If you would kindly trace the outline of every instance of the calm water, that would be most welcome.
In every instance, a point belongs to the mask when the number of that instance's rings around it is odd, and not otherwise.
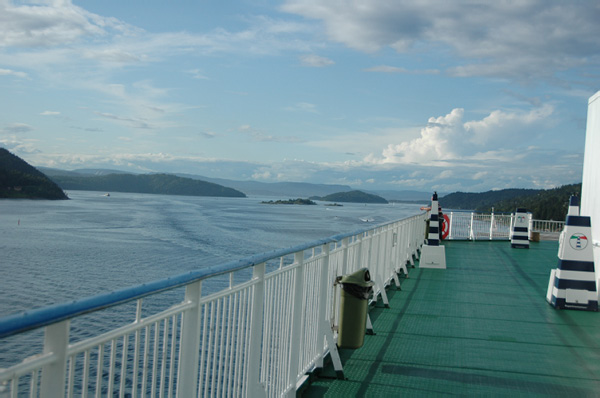
[[[370,219],[374,225],[419,213],[419,205],[370,205],[346,204],[342,207],[276,205],[263,205],[260,201],[274,198],[210,198],[114,193],[108,198],[97,192],[71,191],[69,201],[0,200],[0,316],[34,308],[81,298],[175,275],[199,268],[223,263],[254,254],[298,244],[365,227],[364,219]],[[0,367],[17,354],[0,343]]]

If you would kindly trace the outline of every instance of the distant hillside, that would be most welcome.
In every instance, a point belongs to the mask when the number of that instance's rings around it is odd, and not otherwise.
[[[479,209],[485,211],[490,211],[492,206],[496,208],[496,204],[501,201],[513,199],[519,197],[526,197],[535,195],[543,190],[527,189],[503,189],[505,190],[490,191],[479,193],[470,193],[458,192],[449,194],[443,197],[440,197],[439,202],[442,207],[446,209],[453,209],[474,210]]]
[[[361,191],[355,190],[356,191],[334,193],[333,194],[318,198],[310,198],[317,200],[335,202],[358,203],[369,203],[382,204],[386,204],[389,202],[387,200],[377,195],[369,194]]]
[[[534,195],[529,195],[525,197],[518,197],[501,201],[495,204],[495,210],[503,212],[513,212],[517,208],[525,208],[532,213],[535,219],[547,220],[564,221],[568,210],[569,197],[574,194],[581,197],[581,183],[577,184],[571,184],[548,190],[543,190]]]
[[[39,199],[68,199],[64,192],[53,182],[41,172],[4,148],[0,148],[0,198],[16,198]]]
[[[381,196],[389,201],[402,202],[416,202],[429,201],[432,195],[432,192],[417,191],[409,190],[395,191],[397,190],[375,190],[366,192],[374,194]]]
[[[91,176],[55,175],[52,177],[55,182],[64,189],[75,190],[85,190],[115,192],[125,192],[159,194],[176,195],[199,196],[228,197],[245,197],[245,194],[234,189],[203,181],[179,177],[167,174],[143,174],[139,175],[127,174],[109,174],[107,175]]]
[[[261,204],[265,204],[284,205],[316,205],[316,203],[309,199],[306,199],[298,198],[296,199],[282,200],[272,201],[274,200],[268,201],[262,201]]]
[[[248,195],[262,196],[297,197],[323,196],[338,192],[351,191],[352,187],[345,185],[337,185],[297,182],[284,182],[270,183],[255,181],[243,181],[209,177],[189,174],[183,174],[179,173],[176,175],[188,178],[205,180],[214,183],[233,188],[244,192]]]
[[[458,192],[450,194],[440,198],[439,202],[444,209],[458,209],[473,210],[485,212],[489,212],[493,207],[495,212],[513,212],[518,208],[525,208],[532,213],[535,219],[552,220],[560,221],[564,220],[568,209],[568,202],[571,195],[575,194],[580,196],[581,192],[581,183],[567,185],[557,188],[546,190],[524,189],[509,189],[479,193],[468,193]]]

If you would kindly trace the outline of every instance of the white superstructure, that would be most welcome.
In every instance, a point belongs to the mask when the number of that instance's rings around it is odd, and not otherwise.
[[[595,263],[599,264],[600,258],[600,90],[589,99],[586,132],[585,149],[583,171],[582,186],[581,215],[587,216],[591,217],[591,221],[594,250],[594,255]],[[600,270],[596,268],[596,281],[600,280]]]

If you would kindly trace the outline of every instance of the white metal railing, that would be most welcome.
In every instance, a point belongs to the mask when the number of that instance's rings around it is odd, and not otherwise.
[[[482,213],[453,211],[445,214],[445,221],[449,224],[443,227],[449,231],[446,239],[453,240],[510,240],[514,223],[514,214],[494,213]],[[529,213],[529,226],[530,238],[532,232],[537,232],[554,235],[558,237],[564,226],[564,222],[558,221],[533,220]]]
[[[270,396],[294,396],[297,385],[311,369],[322,367],[325,355],[330,354],[337,369],[341,367],[334,340],[338,322],[338,293],[334,280],[340,276],[368,266],[375,283],[374,301],[380,297],[388,305],[385,285],[398,281],[397,274],[412,262],[424,240],[426,214],[422,213],[403,220],[286,249],[263,254],[111,293],[6,317],[0,320],[0,338],[13,338],[30,330],[44,328],[44,341],[38,354],[0,372],[0,397],[68,397],[117,396],[121,397]],[[93,323],[83,331],[70,325],[86,315],[131,308],[131,302],[136,303],[131,320],[104,333],[96,333]],[[146,303],[164,292],[174,292],[183,287],[185,291],[183,300],[165,309],[155,311]]]
[[[560,234],[564,228],[565,223],[564,221],[542,220],[532,220],[530,229],[536,232],[545,233]]]

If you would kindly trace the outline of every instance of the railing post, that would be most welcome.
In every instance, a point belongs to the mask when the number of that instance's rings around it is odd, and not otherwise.
[[[251,322],[250,329],[248,370],[247,387],[247,396],[252,397],[266,397],[265,386],[261,384],[260,379],[261,357],[261,350],[263,335],[263,330],[265,282],[265,274],[266,264],[262,263],[253,266],[253,279],[257,281],[254,287],[253,301],[251,311]]]
[[[449,227],[448,225],[449,231],[448,240],[451,240],[453,238],[452,234],[453,212],[450,213],[449,222]]]
[[[354,268],[358,269],[362,264],[362,249],[364,241],[364,232],[359,234],[356,238],[357,246],[355,259],[356,267]],[[348,271],[347,268],[346,271]]]
[[[329,244],[325,244],[323,247],[322,252],[324,256],[322,264],[320,277],[319,281],[320,285],[318,311],[318,338],[317,342],[319,345],[319,357],[316,362],[316,368],[323,368],[323,358],[325,353],[323,349],[324,345],[324,337],[327,331],[327,328],[331,329],[331,325],[329,323],[326,312],[327,298],[327,294],[330,283],[328,278],[329,270],[330,248]]]
[[[490,225],[489,238],[491,240],[493,240],[493,234],[494,218],[494,214],[492,210],[491,217]]]
[[[337,346],[333,338],[332,325],[330,320],[327,315],[327,304],[331,302],[328,299],[328,294],[333,284],[333,280],[329,279],[330,251],[330,245],[326,243],[323,247],[323,252],[324,256],[321,270],[320,281],[319,303],[318,310],[318,338],[319,350],[321,350],[319,357],[316,362],[316,368],[322,368],[324,364],[324,357],[325,353],[323,343],[326,342],[338,379],[344,379],[343,369]],[[346,241],[346,249],[347,247],[347,239]],[[335,295],[335,290],[332,291]]]
[[[349,247],[348,249],[349,243],[349,237],[348,239],[347,237],[342,239],[342,262],[340,270],[340,275],[344,275],[346,273],[348,258],[348,253]]]
[[[472,212],[471,211],[470,229],[469,238],[474,241],[475,241],[475,236],[473,227],[474,221],[474,213]]]
[[[202,307],[200,302],[201,294],[201,280],[190,284],[186,286],[184,301],[193,303],[195,306],[187,310],[182,314],[182,332],[180,344],[179,372],[177,383],[177,397],[188,397],[197,396],[197,390],[199,373],[199,361],[201,317]]]
[[[300,354],[300,347],[302,343],[304,331],[302,319],[303,315],[302,309],[304,307],[302,298],[304,287],[304,251],[294,253],[294,261],[297,265],[295,271],[294,292],[291,328],[291,334],[290,339],[291,347],[288,380],[288,397],[296,397],[296,390],[295,388],[298,376],[298,369]]]
[[[52,397],[65,397],[65,391],[66,370],[67,356],[67,352],[69,340],[69,319],[61,322],[50,325],[45,328],[44,353],[52,353],[56,356],[53,362],[47,365],[42,368],[41,393],[41,398]]]
[[[528,239],[530,239],[531,241],[533,229],[533,224],[532,213],[528,214],[529,220],[528,227],[529,225],[528,232]]]

